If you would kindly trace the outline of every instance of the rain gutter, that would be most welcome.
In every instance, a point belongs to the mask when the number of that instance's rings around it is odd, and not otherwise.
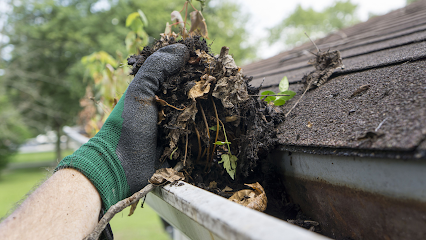
[[[300,152],[276,151],[270,156],[280,170],[284,179],[286,191],[294,202],[300,205],[303,212],[314,220],[319,222],[322,229],[322,234],[333,238],[374,239],[426,239],[426,161],[422,159],[407,159],[347,156],[309,154]]]
[[[251,209],[247,208],[214,194],[181,181],[175,184],[157,188],[147,195],[146,201],[160,216],[184,235],[178,234],[182,239],[187,238],[196,240],[200,239],[229,240],[261,239],[276,240],[293,240],[299,239],[320,240],[328,238],[281,220]],[[63,130],[68,137],[77,142],[83,144],[88,141],[88,138],[80,136],[76,130],[66,126]]]

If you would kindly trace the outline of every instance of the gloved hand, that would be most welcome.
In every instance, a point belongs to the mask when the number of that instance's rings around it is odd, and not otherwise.
[[[185,64],[189,57],[189,52],[184,44],[173,44],[160,49],[147,58],[124,94],[107,119],[99,132],[85,144],[71,155],[66,157],[60,162],[55,171],[64,168],[73,168],[79,170],[94,184],[102,199],[104,209],[108,210],[112,205],[138,191],[148,184],[148,180],[153,174],[155,170],[156,158],[157,128],[157,121],[158,115],[154,97],[159,88],[159,84],[167,77],[179,71]]]

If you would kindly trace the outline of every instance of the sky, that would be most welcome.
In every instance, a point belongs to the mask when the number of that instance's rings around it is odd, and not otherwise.
[[[253,37],[252,42],[256,42],[260,39],[269,37],[266,29],[274,26],[281,22],[286,16],[290,15],[299,3],[301,4],[303,8],[312,7],[315,11],[320,11],[334,3],[334,0],[233,0],[241,4],[243,12],[247,12],[251,14],[251,19],[248,24],[251,30],[252,34],[249,34]],[[361,21],[367,21],[370,12],[376,15],[381,15],[405,6],[407,0],[351,0],[352,3],[358,4],[357,14]],[[267,58],[275,55],[284,50],[282,45],[278,44],[269,47],[265,42],[258,49],[258,58]]]
[[[240,3],[242,7],[241,10],[251,15],[248,25],[250,33],[250,37],[249,41],[252,43],[257,43],[269,37],[267,29],[276,25],[292,12],[300,2],[303,8],[312,7],[319,12],[324,8],[331,5],[336,0],[232,0],[239,3]],[[405,6],[406,0],[350,0],[358,5],[357,15],[362,21],[366,21],[370,12],[376,15],[381,15],[391,11]],[[283,44],[278,43],[270,46],[264,41],[257,48],[258,59],[264,59],[275,55],[285,50]],[[0,30],[2,26],[2,12],[7,11],[7,7],[4,0],[0,0]],[[9,50],[4,48],[2,52],[3,56]],[[5,41],[5,39],[0,34],[0,41]],[[104,0],[100,0],[101,6],[103,2],[107,2]]]

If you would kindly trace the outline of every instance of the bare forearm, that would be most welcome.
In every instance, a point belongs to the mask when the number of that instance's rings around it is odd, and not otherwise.
[[[73,169],[62,169],[57,172],[45,182],[33,193],[24,202],[18,209],[0,224],[0,239],[82,239],[93,230],[97,223],[101,205],[101,199],[96,189],[88,179],[79,172]]]

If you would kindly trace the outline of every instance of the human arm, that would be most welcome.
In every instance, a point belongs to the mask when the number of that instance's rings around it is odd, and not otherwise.
[[[0,224],[0,239],[82,239],[91,232],[98,222],[99,214],[101,207],[101,199],[96,189],[93,185],[85,176],[75,169],[68,168],[56,172],[30,195],[13,213]]]
[[[60,188],[56,181],[61,181],[63,185],[67,183],[57,179],[70,169],[75,169],[89,180],[97,191],[102,203],[102,208],[106,211],[114,204],[141,189],[148,184],[148,180],[159,166],[156,156],[157,130],[157,110],[155,100],[155,93],[164,79],[180,70],[185,64],[189,57],[188,49],[183,44],[173,44],[160,49],[147,58],[124,94],[113,110],[100,131],[84,145],[71,155],[64,158],[59,164],[54,175],[44,184],[32,194],[26,202],[30,206],[45,205],[43,209],[49,208],[50,198],[54,192],[48,190]],[[55,212],[47,218],[41,218],[47,225],[51,221],[67,221],[67,218],[63,218]],[[70,181],[71,185],[66,192],[57,190],[66,196],[74,193],[75,182]],[[28,207],[22,210],[24,214],[19,216],[32,218],[33,214]],[[95,216],[91,213],[92,218],[80,218],[82,222],[89,221],[86,225],[93,229],[91,219]],[[82,198],[70,197],[75,201],[82,201]],[[48,191],[49,195],[44,195],[44,191]],[[99,209],[96,216],[96,222],[99,215]],[[53,187],[47,188],[51,183]],[[14,232],[15,235],[21,232]],[[3,223],[8,224],[8,220]]]

